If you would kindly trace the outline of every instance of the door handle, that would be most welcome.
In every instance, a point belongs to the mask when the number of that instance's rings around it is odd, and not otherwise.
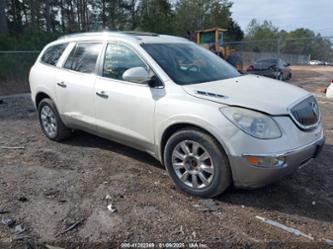
[[[106,98],[110,97],[103,91],[99,91],[101,92],[96,92],[96,95],[102,98],[108,99]]]
[[[68,86],[63,82],[58,82],[57,85],[63,88],[66,88]]]

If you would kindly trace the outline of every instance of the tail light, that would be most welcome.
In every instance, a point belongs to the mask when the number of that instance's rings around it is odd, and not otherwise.
[[[331,80],[331,84],[333,85],[333,80]]]

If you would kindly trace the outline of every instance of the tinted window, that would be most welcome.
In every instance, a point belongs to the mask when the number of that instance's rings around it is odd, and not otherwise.
[[[222,59],[213,53],[192,43],[167,43],[163,44],[143,44],[142,46],[164,70],[174,82],[181,85],[199,83],[220,80],[241,76],[240,75],[235,68],[234,68]]]
[[[135,67],[142,67],[147,68],[146,64],[144,63],[134,51],[123,45],[117,44],[109,44],[106,51],[105,56],[103,70],[103,76],[119,80],[123,80],[122,76],[124,72],[128,69]]]
[[[69,56],[64,66],[65,68],[80,72],[86,73],[90,73],[94,72],[98,55],[102,48],[102,44],[100,43],[81,43],[76,46],[72,51]]]
[[[61,44],[52,46],[47,49],[42,56],[41,61],[47,64],[54,65],[56,65],[59,59],[66,48],[68,44],[69,43],[64,43],[66,44]]]

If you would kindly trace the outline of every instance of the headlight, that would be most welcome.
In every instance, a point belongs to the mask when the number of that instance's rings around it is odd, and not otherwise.
[[[267,115],[258,112],[243,108],[235,107],[221,107],[220,110],[224,116],[240,129],[246,133],[254,137],[261,139],[270,139],[277,138],[282,136],[281,130],[277,124],[272,118]]]

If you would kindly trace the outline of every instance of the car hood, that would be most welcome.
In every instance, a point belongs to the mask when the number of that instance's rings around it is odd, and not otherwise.
[[[283,115],[288,114],[288,107],[302,98],[311,94],[306,91],[290,84],[260,76],[252,75],[246,75],[238,77],[224,80],[190,85],[184,85],[183,88],[187,93],[195,97],[227,105],[239,106],[264,112],[273,115]]]

